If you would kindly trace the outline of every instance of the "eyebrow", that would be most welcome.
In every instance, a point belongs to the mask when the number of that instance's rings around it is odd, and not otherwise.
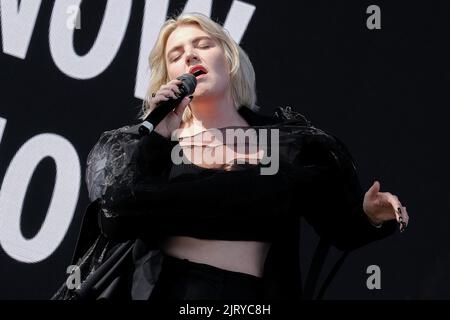
[[[190,41],[193,43],[198,42],[205,39],[208,40],[214,40],[211,37],[207,36],[199,36],[194,38]],[[182,45],[178,45],[174,47],[167,52],[166,57],[167,57],[173,52],[178,50],[183,47]]]

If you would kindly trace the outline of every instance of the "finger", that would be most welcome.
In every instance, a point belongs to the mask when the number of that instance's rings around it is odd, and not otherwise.
[[[177,97],[175,93],[170,89],[161,89],[157,92],[156,96],[161,95],[166,96],[164,97],[172,98],[176,99]]]
[[[167,85],[163,85],[159,88],[161,89],[168,90],[170,90],[174,92],[180,94],[178,93],[182,93],[181,92],[179,88],[176,84],[165,84]]]
[[[160,93],[158,94],[154,97],[152,98],[152,102],[155,103],[157,103],[161,101],[165,101],[169,99],[170,97],[167,96],[163,94]]]
[[[172,89],[170,88],[165,87],[163,88],[162,86],[161,90],[160,88],[156,94],[159,95],[157,94],[162,94],[166,96],[171,95],[169,94],[174,93]]]
[[[406,207],[401,206],[403,207],[398,208],[399,212],[400,212],[400,216],[398,221],[400,230],[401,233],[405,231],[407,227],[409,222],[409,217],[406,208]]]
[[[190,102],[192,100],[188,97],[184,97],[186,98],[183,98],[179,105],[174,109],[174,111],[181,119],[181,117],[183,114],[185,109]]]
[[[369,197],[373,198],[376,197],[380,189],[380,183],[377,181],[375,181],[371,187],[370,187],[368,191]]]
[[[164,90],[159,90],[155,95],[155,96],[151,98],[150,102],[151,108],[155,108],[157,104],[158,104],[163,101],[167,101],[171,98],[175,99],[179,98],[175,95],[175,93],[169,89],[162,89]]]
[[[178,86],[179,85],[183,82],[182,81],[178,79],[174,79],[170,81],[166,84],[173,84]]]
[[[397,196],[387,193],[387,196],[388,200],[392,207],[393,208],[395,217],[398,222],[400,221],[401,214],[402,210],[402,205]]]
[[[181,92],[179,86],[175,84],[171,84],[170,87],[171,90],[178,94],[182,93]]]
[[[154,97],[151,100],[151,105],[154,107],[158,104],[163,101],[165,101],[169,100],[169,98],[163,95],[158,95]]]
[[[408,225],[409,221],[409,216],[407,210],[405,206],[403,206],[402,209],[401,214],[402,212],[403,221],[405,222],[406,226]]]
[[[175,85],[168,85],[164,87],[162,87],[162,90],[172,92],[174,93],[176,97],[178,97],[177,94],[178,96],[181,92],[179,88]]]
[[[175,85],[180,84],[182,83],[182,81],[178,79],[174,79],[170,81],[166,84],[177,84]]]

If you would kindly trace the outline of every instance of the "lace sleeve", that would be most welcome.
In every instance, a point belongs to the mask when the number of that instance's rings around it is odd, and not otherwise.
[[[164,137],[154,131],[142,137],[138,134],[137,126],[126,126],[102,133],[98,141],[90,152],[87,159],[86,181],[89,197],[91,201],[101,198],[102,207],[108,207],[117,202],[123,201],[134,196],[136,186],[139,182],[144,180],[149,184],[156,186],[164,185],[167,181],[172,162],[170,157],[172,148],[177,142]]]
[[[90,200],[93,201],[104,196],[107,188],[118,184],[131,186],[138,172],[136,167],[131,160],[136,149],[139,140],[139,136],[134,134],[129,134],[130,126],[126,126],[121,128],[102,133],[99,139],[90,152],[87,159],[86,180],[87,187]]]

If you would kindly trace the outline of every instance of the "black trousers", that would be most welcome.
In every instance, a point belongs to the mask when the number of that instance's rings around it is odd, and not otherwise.
[[[180,259],[165,254],[162,266],[161,273],[150,297],[151,300],[249,300],[261,299],[263,296],[263,282],[262,278],[243,273],[230,271],[218,268],[210,265],[192,262],[186,259]]]

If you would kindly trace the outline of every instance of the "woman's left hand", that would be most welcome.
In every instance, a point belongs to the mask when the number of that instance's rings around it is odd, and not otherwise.
[[[382,224],[385,221],[396,219],[401,225],[401,231],[407,226],[409,218],[406,209],[399,200],[398,197],[388,192],[380,192],[380,183],[376,180],[374,183],[364,195],[363,209],[373,224],[378,225]]]

